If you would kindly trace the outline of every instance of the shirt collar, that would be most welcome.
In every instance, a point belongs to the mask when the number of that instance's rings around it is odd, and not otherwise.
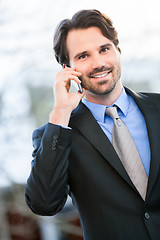
[[[130,101],[129,103],[129,98],[124,88],[123,87],[122,92],[121,94],[114,103],[113,105],[119,106],[118,107],[126,117],[127,114],[129,109]]]
[[[108,106],[102,105],[87,101],[84,97],[82,100],[82,101],[89,109],[95,118],[98,122],[104,122],[105,112],[106,107],[110,107]],[[115,105],[119,107],[120,110],[121,108],[122,113],[126,116],[128,112],[129,106],[129,99],[127,94],[124,88],[123,87],[121,95],[119,96],[112,106]]]

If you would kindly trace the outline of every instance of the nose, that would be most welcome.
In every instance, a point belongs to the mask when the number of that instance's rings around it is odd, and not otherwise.
[[[91,67],[94,69],[99,68],[105,65],[103,57],[99,54],[97,54],[99,53],[95,54],[92,56]]]

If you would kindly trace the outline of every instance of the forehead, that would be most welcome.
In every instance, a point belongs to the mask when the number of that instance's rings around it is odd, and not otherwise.
[[[83,29],[74,29],[70,31],[69,32],[67,36],[66,42],[67,50],[69,55],[73,53],[78,52],[89,51],[99,47],[99,46],[110,43],[111,44],[113,44],[112,41],[107,38],[102,34],[101,30],[97,27],[89,27],[91,28]]]

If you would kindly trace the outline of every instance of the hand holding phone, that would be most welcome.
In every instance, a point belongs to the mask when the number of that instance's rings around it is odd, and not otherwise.
[[[83,89],[81,83],[77,83],[78,89],[80,93],[83,93]],[[69,67],[71,66],[67,65],[64,64],[63,66],[64,68]]]
[[[81,73],[75,70],[77,69],[73,68],[69,68],[71,67],[66,68],[66,66],[63,66],[63,70],[59,71],[56,76],[56,80],[54,83],[53,92],[54,90],[54,104],[53,109],[50,115],[50,119],[49,121],[53,124],[57,124],[63,126],[68,126],[68,125],[72,111],[77,107],[80,101],[84,95],[85,94],[81,92],[83,91],[81,84],[80,86],[81,81],[80,79]],[[74,92],[70,91],[71,85],[71,81],[72,81],[76,84],[78,84],[79,91],[78,92]]]

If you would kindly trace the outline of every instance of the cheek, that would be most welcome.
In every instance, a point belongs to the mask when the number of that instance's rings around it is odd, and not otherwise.
[[[78,72],[80,72],[82,75],[82,77],[85,77],[89,71],[88,65],[84,63],[85,64],[74,64],[74,66]]]
[[[120,65],[121,63],[120,54],[118,54],[120,53],[116,54],[114,60],[116,65]]]
[[[112,65],[116,65],[119,60],[117,59],[119,59],[117,55],[115,54],[113,55],[112,55],[109,61]]]

